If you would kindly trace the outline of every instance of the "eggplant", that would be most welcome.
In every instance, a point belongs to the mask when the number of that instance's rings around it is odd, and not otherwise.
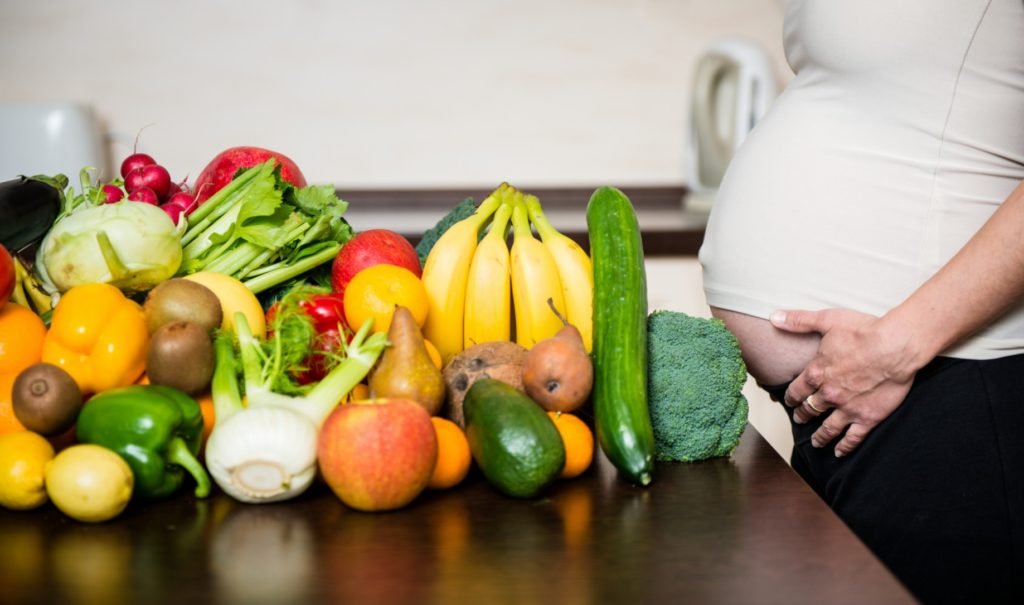
[[[63,204],[63,191],[58,186],[63,176],[59,174],[57,178],[19,176],[18,178],[0,183],[0,243],[12,252],[22,251],[38,243],[45,235],[59,215]]]

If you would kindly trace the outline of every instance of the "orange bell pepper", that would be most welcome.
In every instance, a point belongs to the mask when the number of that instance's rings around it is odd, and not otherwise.
[[[29,309],[13,302],[7,302],[0,310],[0,435],[25,429],[14,415],[12,401],[12,386],[18,374],[27,367],[40,361],[46,328],[41,319]]]
[[[148,342],[148,332],[143,311],[140,305],[128,298],[117,288],[108,284],[86,284],[72,288],[63,294],[52,315],[51,324],[43,343],[42,361],[61,367],[71,375],[85,395],[133,383],[144,371]]]

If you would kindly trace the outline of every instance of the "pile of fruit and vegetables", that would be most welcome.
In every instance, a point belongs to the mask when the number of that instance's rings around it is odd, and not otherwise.
[[[355,231],[344,216],[348,206],[331,186],[308,185],[297,165],[279,152],[238,146],[216,156],[192,184],[176,180],[148,154],[134,153],[122,161],[119,179],[99,183],[87,167],[72,185],[64,175],[21,177],[0,187],[0,457],[0,506],[23,511],[51,502],[68,517],[92,523],[117,517],[132,501],[169,498],[188,492],[201,499],[218,490],[241,502],[261,503],[295,499],[319,479],[348,507],[368,511],[403,508],[425,490],[454,489],[473,471],[509,497],[529,498],[588,471],[598,446],[626,480],[645,487],[654,477],[656,460],[690,461],[731,454],[746,423],[747,405],[740,392],[746,372],[735,340],[719,322],[668,311],[648,312],[642,246],[634,208],[623,192],[607,186],[594,191],[586,210],[590,254],[550,224],[537,197],[504,183],[482,201],[463,200],[421,237],[418,247],[385,226]]]

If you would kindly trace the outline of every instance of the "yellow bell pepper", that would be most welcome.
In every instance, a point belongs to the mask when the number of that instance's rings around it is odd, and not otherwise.
[[[73,287],[63,294],[53,313],[50,327],[43,344],[42,361],[56,365],[68,372],[77,383],[84,395],[134,383],[144,371],[148,342],[148,333],[143,311],[140,305],[128,298],[113,285],[96,283]]]

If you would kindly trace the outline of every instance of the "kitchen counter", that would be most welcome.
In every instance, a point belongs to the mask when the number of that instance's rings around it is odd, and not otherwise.
[[[338,189],[337,194],[351,205],[344,215],[356,231],[374,228],[385,228],[397,231],[416,243],[425,230],[431,228],[453,207],[467,197],[472,197],[478,205],[492,190],[481,189],[397,190],[354,190]],[[681,186],[621,187],[634,205],[643,235],[645,256],[696,256],[703,238],[708,212],[688,208],[685,202],[687,190]],[[586,249],[589,245],[586,234],[586,205],[595,187],[521,188],[526,192],[537,195],[549,220],[555,228],[570,236]]]
[[[295,501],[271,505],[242,505],[219,493],[204,502],[185,494],[161,502],[131,505],[122,516],[105,524],[89,525],[69,520],[50,505],[24,514],[0,510],[0,602],[81,604],[142,603],[479,603],[816,603],[910,603],[914,600],[867,549],[778,456],[751,425],[732,457],[690,464],[658,464],[653,485],[643,489],[625,483],[603,457],[582,477],[556,484],[537,500],[517,500],[501,495],[475,473],[454,490],[424,493],[405,510],[367,515],[347,509],[321,484]]]

